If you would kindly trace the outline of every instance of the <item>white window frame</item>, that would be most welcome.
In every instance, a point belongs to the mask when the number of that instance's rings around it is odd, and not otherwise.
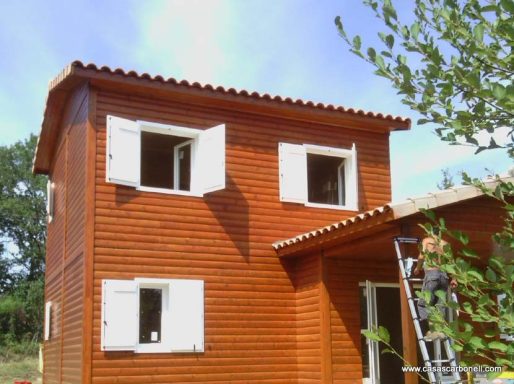
[[[303,153],[304,161],[296,163],[301,165],[305,178],[305,195],[302,199],[296,198],[283,198],[280,191],[281,201],[288,202],[299,203],[303,204],[307,207],[354,211],[358,211],[358,194],[357,153],[355,143],[353,143],[351,149],[338,148],[311,144],[296,145],[283,143],[279,143],[279,153],[281,154],[281,145],[284,144],[289,147],[296,147],[297,155]],[[344,159],[344,164],[338,167],[338,195],[339,201],[342,201],[343,184],[340,167],[344,167],[344,182],[345,204],[328,204],[308,202],[308,179],[307,175],[308,171],[307,154],[313,154],[336,157]],[[282,168],[282,162],[279,166],[280,188],[285,188],[282,184],[284,179],[282,173],[285,172]]]
[[[138,296],[137,315],[138,317],[137,342],[135,350],[136,353],[157,353],[170,352],[171,349],[170,344],[170,329],[166,325],[170,323],[169,292],[171,280],[165,279],[141,278],[136,278],[135,281],[138,282]],[[140,291],[142,288],[161,289],[162,291],[161,327],[161,343],[140,343],[140,334],[139,336],[140,322],[139,316],[140,310]]]
[[[182,143],[175,145],[173,150],[174,152],[173,157],[174,155],[174,178],[173,182],[174,186],[174,191],[182,191],[178,189],[180,181],[180,159],[179,157],[180,149],[189,145],[191,146],[191,177],[193,174],[193,161],[194,157],[193,152],[194,147],[196,152],[195,140],[193,139]],[[190,181],[190,187],[191,185],[191,180]]]
[[[193,178],[196,173],[196,161],[199,136],[202,130],[191,128],[187,128],[173,125],[169,125],[138,120],[137,123],[140,127],[140,135],[139,142],[141,143],[142,132],[146,132],[167,135],[190,138],[191,140],[178,144],[173,148],[174,164],[174,174],[173,187],[172,189],[151,187],[142,185],[140,177],[136,188],[137,190],[151,192],[189,196],[202,197],[204,193],[198,192],[194,186]],[[190,191],[179,190],[177,187],[178,181],[177,173],[178,165],[176,161],[178,154],[178,148],[191,143],[191,170]],[[141,172],[141,164],[139,164],[139,172]],[[139,149],[141,152],[141,145],[140,143]]]

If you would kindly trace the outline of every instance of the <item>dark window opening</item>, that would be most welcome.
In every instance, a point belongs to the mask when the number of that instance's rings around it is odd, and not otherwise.
[[[139,343],[161,343],[161,328],[162,306],[162,289],[141,288],[140,293],[139,329]]]
[[[191,138],[141,131],[141,173],[140,178],[142,186],[170,189],[178,189],[186,191],[190,191],[191,151],[191,145],[183,145]],[[175,168],[175,152],[178,150],[179,166]],[[177,177],[174,172],[178,172]]]
[[[307,159],[308,201],[313,203],[317,203],[335,205],[345,205],[345,197],[344,158],[307,153]]]

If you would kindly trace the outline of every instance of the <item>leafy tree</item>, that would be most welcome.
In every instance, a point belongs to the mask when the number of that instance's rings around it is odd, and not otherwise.
[[[46,177],[32,175],[32,161],[38,137],[32,135],[26,140],[18,142],[11,146],[0,146],[0,238],[2,242],[0,246],[0,345],[9,345],[25,341],[38,340],[41,334],[44,293],[44,271],[46,228],[45,197],[46,193]]]
[[[379,50],[372,47],[363,48],[361,36],[347,37],[341,17],[336,17],[335,22],[340,34],[350,47],[350,51],[373,65],[376,74],[390,80],[401,96],[403,102],[422,116],[418,124],[433,123],[440,138],[448,143],[475,146],[476,153],[488,149],[503,148],[514,158],[514,0],[417,0],[413,3],[414,21],[408,24],[402,23],[391,0],[364,0],[364,4],[383,22],[388,31],[379,33],[382,46]],[[459,283],[460,295],[465,299],[460,304],[445,302],[447,306],[458,308],[465,316],[449,324],[434,307],[430,316],[437,330],[441,330],[455,340],[455,349],[485,359],[489,364],[514,368],[514,343],[500,339],[500,333],[514,334],[514,299],[513,295],[514,263],[512,256],[514,249],[514,204],[514,184],[501,181],[491,190],[478,180],[472,180],[463,173],[464,182],[481,188],[485,194],[497,200],[505,209],[505,223],[503,231],[492,236],[499,248],[489,257],[480,257],[468,247],[469,237],[457,230],[446,228],[444,220],[426,212],[432,222],[423,226],[428,235],[433,235],[433,224],[437,223],[445,236],[454,237],[461,245],[459,252],[446,245],[441,269],[451,274]],[[367,334],[371,338],[389,343],[387,331],[381,330]],[[504,141],[498,142],[493,137],[505,127],[509,129]],[[444,186],[451,184],[452,180],[445,175]],[[441,299],[446,300],[445,293],[439,292]],[[501,295],[501,306],[497,302],[497,296]],[[473,363],[464,355],[465,363]],[[485,134],[487,141],[480,140]],[[427,255],[428,260],[436,255]],[[478,259],[486,262],[485,267]]]
[[[11,257],[13,266],[9,278],[21,278],[31,281],[36,280],[41,277],[44,271],[45,246],[46,238],[46,214],[45,209],[46,177],[32,174],[32,162],[37,141],[37,137],[32,134],[28,140],[18,142],[11,146],[0,147],[0,236],[7,245],[0,256],[3,260],[3,264],[7,263],[6,259]],[[0,280],[4,281],[5,276]]]
[[[350,46],[352,52],[375,66],[377,75],[387,78],[398,91],[404,103],[424,117],[417,124],[433,123],[437,125],[436,132],[445,142],[475,146],[478,151],[502,147],[506,148],[510,155],[514,156],[513,134],[514,130],[514,0],[414,0],[415,21],[411,24],[402,23],[391,0],[364,0],[364,2],[387,27],[389,31],[378,33],[383,45],[379,50],[369,46],[364,52],[361,36],[347,37],[340,17],[335,18],[335,22],[341,36]],[[501,127],[509,127],[508,138],[505,143],[497,143],[492,134]],[[479,132],[488,136],[485,143],[480,141]]]
[[[434,224],[441,231],[441,235],[455,240],[459,244],[458,251],[449,245],[443,246],[443,255],[433,254],[426,255],[427,260],[440,265],[441,269],[459,282],[459,303],[447,299],[447,293],[442,291],[436,292],[443,307],[447,307],[460,311],[461,315],[451,323],[443,316],[443,312],[432,307],[429,317],[436,329],[442,331],[454,341],[453,347],[456,351],[463,352],[463,362],[472,365],[478,355],[490,365],[504,366],[514,370],[514,344],[504,337],[509,335],[514,336],[514,263],[512,251],[514,250],[514,205],[508,203],[514,198],[514,185],[498,179],[496,187],[489,187],[479,180],[472,180],[465,176],[465,182],[479,187],[485,195],[498,201],[505,209],[504,225],[502,231],[493,235],[493,239],[496,248],[493,254],[483,262],[478,253],[469,247],[469,237],[461,231],[447,228],[444,218],[437,218],[432,211],[423,211],[432,222],[422,225],[428,235],[438,239],[434,232]],[[428,301],[430,292],[422,292],[418,295]]]

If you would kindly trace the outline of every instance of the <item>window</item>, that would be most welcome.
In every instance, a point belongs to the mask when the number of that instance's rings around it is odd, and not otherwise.
[[[284,143],[279,143],[279,159],[280,201],[302,203],[307,206],[353,210],[357,210],[358,203],[357,198],[357,162],[355,145],[350,149],[344,149],[318,146],[314,145],[299,145]]]
[[[47,185],[47,201],[46,208],[48,221],[49,223],[52,221],[54,214],[54,192],[55,194],[54,187],[54,183],[49,179],[48,178]]]
[[[225,126],[221,125],[204,130],[140,121],[134,121],[112,116],[107,116],[107,142],[106,181],[113,183],[135,187],[141,190],[157,192],[201,196],[206,193],[225,188]]]
[[[44,331],[44,340],[46,341],[50,340],[51,322],[51,312],[52,304],[49,300],[45,305],[45,310]]]
[[[203,280],[155,279],[137,278],[133,280],[104,280],[102,290],[102,329],[101,346],[103,351],[119,351],[126,350],[138,353],[189,352],[204,352],[204,296]]]

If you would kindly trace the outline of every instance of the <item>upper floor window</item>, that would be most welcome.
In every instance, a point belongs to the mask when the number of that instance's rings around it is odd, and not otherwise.
[[[134,121],[112,116],[107,116],[107,151],[106,178],[108,182],[136,187],[141,190],[199,196],[207,193],[225,188],[225,126],[221,125],[204,130],[140,121]]]
[[[357,210],[358,204],[357,198],[358,194],[357,183],[357,160],[355,144],[349,149],[333,148],[307,144],[302,145],[279,143],[280,201],[302,203],[307,206],[353,210]]]

